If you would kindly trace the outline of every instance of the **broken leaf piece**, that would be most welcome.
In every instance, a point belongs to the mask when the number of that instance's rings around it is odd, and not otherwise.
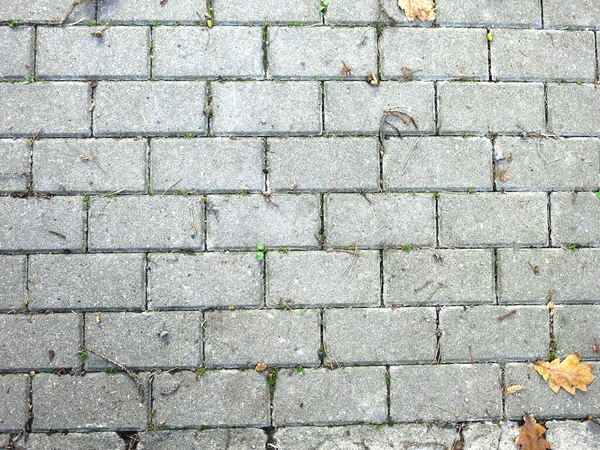
[[[521,446],[521,450],[546,450],[551,448],[551,445],[541,436],[545,434],[546,430],[542,425],[537,423],[533,414],[523,416],[525,423],[524,425],[520,427],[521,431],[517,438],[515,439],[515,443]]]
[[[579,363],[580,359],[580,354],[570,354],[561,362],[559,358],[555,359],[551,362],[539,361],[534,365],[535,370],[547,381],[549,382],[550,386],[554,393],[558,393],[561,387],[574,396],[577,388],[583,391],[587,391],[587,385],[591,383],[594,379],[592,372],[592,364]]]
[[[522,384],[518,384],[516,385],[508,386],[506,389],[506,394],[509,395],[513,393],[517,392],[526,388],[526,386]]]
[[[398,0],[398,6],[403,10],[408,21],[414,21],[416,17],[421,21],[430,21],[435,19],[435,3],[431,0]]]

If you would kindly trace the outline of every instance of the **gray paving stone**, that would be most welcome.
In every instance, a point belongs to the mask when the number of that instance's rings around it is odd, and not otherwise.
[[[3,1],[0,7],[0,20],[12,20],[19,18],[19,23],[48,23],[59,24],[67,17],[66,23],[72,23],[82,20],[93,20],[95,11],[94,3],[86,1],[76,6],[72,11],[73,5],[73,0],[37,0],[33,2]],[[71,9],[72,13],[68,15]]]
[[[551,299],[556,303],[588,303],[600,301],[600,286],[597,282],[600,276],[600,249],[581,249],[574,251],[563,249],[502,249],[497,252],[498,276],[498,295],[500,303],[546,303]]]
[[[451,250],[438,249],[405,252],[392,250],[384,252],[383,266],[384,270],[384,278],[383,299],[386,306],[397,305],[428,305],[493,303],[495,297],[494,290],[493,259],[492,251],[484,249],[468,250]]]
[[[204,202],[201,198],[193,196],[119,196],[110,198],[93,197],[90,202],[89,221],[89,247],[94,251],[119,250],[148,250],[187,249],[202,250],[204,242],[203,230],[204,226],[203,215]]]
[[[520,126],[531,132],[539,132],[545,130],[544,95],[544,89],[542,83],[484,83],[462,82],[443,82],[438,85],[438,105],[439,115],[438,124],[440,131],[444,134],[487,133],[491,131],[497,133],[513,133],[522,132]]]
[[[0,27],[0,79],[22,79],[29,74],[27,66],[33,71],[34,29],[30,27],[17,27],[13,28],[5,27]],[[0,10],[0,16],[2,15]]]
[[[145,370],[155,368],[180,368],[187,369],[197,367],[202,363],[201,323],[202,319],[200,312],[168,312],[116,313],[86,314],[85,331],[86,347],[96,351],[134,370]],[[116,367],[105,360],[92,353],[86,361],[86,369],[91,370],[103,370]]]
[[[261,264],[257,261],[255,253],[226,252],[200,253],[193,255],[153,254],[149,255],[148,290],[148,309],[175,308],[198,309],[202,308],[253,307],[263,306],[263,281]]]
[[[546,422],[545,427],[547,428],[546,439],[552,443],[552,448],[556,450],[594,450],[600,440],[600,428],[596,422],[588,420],[584,422],[570,421],[550,421]]]
[[[298,138],[268,139],[268,153],[269,187],[275,191],[352,191],[379,190],[379,143],[376,138],[352,137],[337,138]]]
[[[442,348],[442,361],[448,362],[493,361],[528,360],[544,358],[547,354],[550,345],[548,311],[545,306],[520,306],[514,307],[489,305],[472,307],[445,307],[440,310],[439,327],[442,332],[441,342]]]
[[[464,428],[462,433],[464,441],[464,450],[487,450],[491,449],[498,450],[516,450],[515,440],[520,432],[518,423],[514,422],[501,422],[497,424],[489,423],[470,423]]]
[[[408,137],[403,139],[392,138],[385,142],[385,152],[383,156],[383,182],[385,189],[389,191],[418,189],[419,190],[492,190],[492,145],[490,140],[484,138],[422,137]],[[449,161],[452,167],[449,171]]]
[[[460,194],[442,193],[439,197],[439,241],[442,246],[462,246],[466,247],[489,246],[503,247],[510,246],[522,247],[529,246],[544,246],[547,242],[547,199],[545,193],[516,193],[506,194],[502,193]]]
[[[161,3],[159,2],[150,2],[143,0],[124,1],[102,0],[98,0],[98,22],[103,23],[120,24],[127,23],[140,24],[167,23],[184,23],[188,24],[195,23],[200,19],[203,18],[206,11],[206,4],[192,0],[174,1]]]
[[[81,342],[80,329],[80,317],[75,314],[27,315],[14,315],[0,315],[0,367],[2,371],[52,370],[59,368],[71,368],[79,365],[78,349]]]
[[[274,395],[273,424],[277,426],[294,425],[338,425],[356,423],[385,423],[387,415],[385,367],[355,367],[332,370],[323,368],[304,370],[300,373],[295,369],[279,371],[277,378],[277,384]]]
[[[26,297],[27,260],[26,256],[10,255],[0,256],[0,311],[4,311],[15,310],[23,307]]]
[[[26,375],[0,375],[0,432],[19,432],[23,426],[27,423],[29,411],[28,399],[29,395],[29,377]],[[4,444],[2,435],[0,435],[0,445]]]
[[[408,424],[381,427],[377,426],[362,425],[331,427],[300,427],[280,428],[276,430],[275,437],[279,450],[293,450],[301,448],[320,449],[340,449],[357,450],[364,448],[383,450],[401,449],[424,450],[450,449],[456,440],[457,434],[454,429],[437,427],[429,424]]]
[[[0,139],[0,193],[26,192],[29,184],[30,156],[30,148],[26,140],[16,140]]]
[[[154,377],[153,388],[153,406],[156,411],[154,422],[165,428],[197,428],[203,426],[234,426],[265,427],[269,425],[269,393],[265,375],[255,371],[219,370],[198,374],[191,372],[163,373]]]
[[[178,191],[197,191],[211,193],[238,191],[262,192],[264,188],[264,143],[258,139],[199,138],[197,139],[156,139],[152,140],[151,165],[151,189],[157,193]]]
[[[54,434],[49,435],[37,433],[27,435],[23,450],[58,450],[62,449],[79,450],[91,450],[95,449],[110,450],[126,450],[125,442],[117,433],[111,432],[97,432],[93,433],[84,433]]]
[[[92,27],[41,27],[37,28],[36,51],[36,69],[39,79],[147,79],[150,75],[150,60],[149,56],[150,34],[150,29],[146,27],[110,27],[104,30],[104,26],[99,25]],[[101,32],[100,38],[91,33]]]
[[[325,198],[324,218],[326,242],[328,246],[341,247],[355,245],[360,248],[371,247],[379,248],[409,245],[420,246],[433,246],[435,242],[435,218],[434,197],[429,194],[368,194],[364,196],[360,194],[328,194]]]
[[[91,101],[89,84],[78,82],[50,82],[46,83],[36,82],[27,85],[20,83],[0,83],[0,98],[4,99],[0,105],[0,137],[27,137],[31,138],[39,132],[39,136],[62,136],[85,137],[90,136],[91,114],[90,109]]]
[[[593,32],[582,32],[539,30],[494,29],[491,44],[491,64],[492,77],[496,80],[521,80],[554,81],[558,80],[571,81],[593,81],[596,75],[595,70],[595,45]]]
[[[465,79],[488,80],[488,52],[486,30],[482,29],[420,28],[396,27],[384,28],[382,44],[382,78],[403,79],[406,75],[402,72],[408,67],[414,71],[413,78],[430,80],[453,79]]]
[[[286,24],[290,22],[306,24],[321,22],[321,15],[318,10],[319,3],[318,0],[303,0],[289,1],[265,0],[258,2],[249,3],[243,0],[215,0],[213,4],[213,8],[215,12],[215,24],[253,24],[257,25],[270,24]]]
[[[315,236],[319,234],[319,199],[317,195],[275,195],[268,197],[253,195],[220,196],[212,195],[208,197],[207,248],[211,250],[222,248],[256,250],[256,244],[262,244],[269,248],[278,247],[315,249],[319,246]]]
[[[600,5],[593,1],[587,0],[576,0],[566,3],[559,0],[546,0],[544,4],[544,22],[546,27],[554,28],[558,27],[565,28],[569,27],[580,28],[591,28],[600,29]]]
[[[540,3],[536,0],[503,0],[491,2],[487,0],[478,0],[472,1],[467,4],[458,3],[453,0],[437,0],[437,22],[442,25],[463,26],[502,26],[536,28],[541,28],[541,16]]]
[[[277,306],[286,308],[332,306],[378,306],[380,302],[380,283],[379,254],[375,251],[362,251],[355,255],[343,252],[310,251],[285,253],[273,251],[266,254],[267,278],[266,282],[267,294],[266,298],[267,306]]]
[[[379,86],[375,87],[364,81],[348,82],[331,81],[324,83],[325,101],[324,113],[325,117],[325,131],[330,134],[379,134],[383,119],[390,115],[385,111],[402,111],[410,114],[416,120],[418,129],[411,123],[405,124],[399,119],[393,116],[386,118],[405,134],[419,134],[423,132],[431,132],[435,130],[434,115],[434,90],[433,83],[416,81],[404,83],[398,82],[382,82]],[[394,135],[398,134],[398,130],[388,125],[383,125],[383,132]]]
[[[430,363],[435,359],[436,345],[436,312],[434,308],[362,308],[354,309],[325,310],[324,315],[324,331],[323,344],[326,350],[326,360],[334,364],[377,364]]]
[[[33,151],[33,189],[41,192],[68,193],[100,193],[111,192],[140,193],[146,191],[147,164],[147,145],[143,140],[119,139],[88,139],[84,140],[66,139],[44,139],[35,143]]]
[[[0,434],[0,445],[5,445],[3,446],[8,447],[9,445],[11,436],[8,434]]]
[[[85,245],[84,226],[85,217],[84,204],[81,197],[29,198],[27,199],[0,197],[0,206],[0,252],[14,251],[47,252],[70,250],[81,251]]]
[[[567,246],[573,243],[584,245],[598,245],[600,241],[600,200],[594,192],[583,192],[577,193],[561,192],[551,193],[551,207],[552,241],[553,245],[558,246]]]
[[[211,122],[211,130],[217,135],[258,135],[262,136],[275,135],[313,135],[320,134],[322,125],[321,112],[321,94],[320,83],[313,81],[281,82],[270,81],[242,81],[238,82],[219,82],[211,84],[211,88],[213,115]]]
[[[258,27],[214,27],[209,29],[202,27],[154,27],[153,32],[153,77],[157,79],[191,79],[203,77],[252,78],[258,79],[263,78],[264,72],[263,66],[262,29]]]
[[[593,84],[585,84],[581,85],[573,84],[560,85],[554,84],[548,85],[548,127],[552,132],[567,135],[593,135],[597,136],[600,134],[598,123],[600,120],[600,93]]]
[[[265,448],[267,439],[265,433],[259,429],[213,429],[198,431],[194,430],[186,431],[154,431],[141,433],[139,439],[138,450],[172,450],[189,449],[218,450],[224,449],[235,450],[241,450],[260,449]]]
[[[390,368],[391,382],[391,416],[393,421],[428,421],[441,420],[450,422],[480,420],[486,420],[490,418],[502,418],[502,390],[500,381],[501,375],[500,367],[496,364],[462,365],[397,366]]]
[[[325,15],[325,20],[327,24],[369,24],[382,21],[385,22],[385,15],[381,12],[379,0],[369,0],[365,1],[353,0],[346,0],[342,2],[330,2]]]
[[[273,27],[269,29],[267,53],[269,76],[277,78],[308,79],[364,79],[368,73],[377,73],[377,38],[375,29],[365,27],[345,28],[323,27]]]
[[[254,367],[261,362],[271,366],[313,366],[319,364],[320,330],[320,315],[318,310],[299,311],[255,310],[253,311],[216,311],[206,313],[204,321],[205,343],[205,364],[209,367]]]
[[[583,418],[589,415],[597,416],[600,412],[600,389],[597,382],[589,385],[587,392],[578,391],[574,397],[563,389],[557,394],[552,391],[547,383],[534,369],[532,363],[508,363],[505,370],[506,386],[523,384],[526,388],[506,396],[506,412],[509,419],[521,420],[524,412],[548,419],[559,418]],[[600,363],[592,363],[593,367],[592,372],[597,376]]]
[[[600,185],[599,169],[600,165],[600,140],[593,138],[545,139],[537,140],[506,137],[500,137],[495,140],[495,148],[496,154],[506,158],[496,162],[496,183],[499,188],[506,190],[551,190],[555,191],[566,190],[590,190],[597,189]]]
[[[177,82],[167,81],[145,82],[120,82],[104,81],[99,82],[95,92],[94,125],[94,136],[176,135],[191,134],[205,135],[207,131],[207,120],[204,112],[206,92],[205,82],[187,81]]]
[[[600,305],[560,305],[556,306],[554,318],[554,329],[557,345],[556,353],[558,357],[563,358],[572,353],[579,353],[583,359],[587,359],[600,360]]]
[[[33,396],[35,407],[35,414],[31,431],[38,432],[56,430],[86,431],[91,430],[144,430],[147,425],[147,399],[141,396],[135,383],[125,374],[89,373],[84,376],[60,376],[49,374],[38,374],[33,379]],[[140,382],[145,392],[148,377],[144,374],[139,374]]]
[[[98,311],[118,309],[139,310],[145,309],[145,258],[143,254],[87,254],[85,255],[30,255],[29,260],[29,309],[34,310],[89,310]]]

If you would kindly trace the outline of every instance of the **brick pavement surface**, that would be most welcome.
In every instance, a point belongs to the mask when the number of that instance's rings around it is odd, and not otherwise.
[[[589,0],[437,0],[435,21],[408,21],[395,0],[95,0],[1,0],[0,5],[0,448],[26,450],[316,449],[517,450],[515,440],[525,412],[537,415],[554,450],[599,450],[600,391],[597,382],[573,396],[563,391],[555,394],[533,368],[534,362],[577,353],[600,375],[600,74],[600,3]]]

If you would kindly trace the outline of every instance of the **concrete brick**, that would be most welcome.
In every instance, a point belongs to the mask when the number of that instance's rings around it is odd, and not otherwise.
[[[496,80],[521,80],[554,81],[558,80],[571,81],[593,81],[595,77],[595,45],[593,32],[580,32],[541,30],[528,30],[498,29],[493,31],[493,39],[491,43],[491,63],[492,77]]]
[[[360,194],[330,194],[325,197],[324,219],[326,242],[328,246],[341,247],[355,245],[361,248],[372,248],[393,247],[406,245],[425,246],[433,246],[435,242],[435,208],[433,196],[428,194],[368,194],[364,196]]]
[[[211,123],[211,130],[217,135],[234,135],[238,134],[267,136],[272,135],[302,135],[309,134],[313,135],[321,133],[321,91],[319,83],[309,81],[287,82],[265,81],[261,82],[253,81],[242,81],[238,82],[218,82],[211,85],[213,116]]]
[[[440,312],[439,327],[442,332],[441,342],[442,346],[442,362],[469,362],[473,359],[478,362],[490,361],[529,360],[544,358],[547,354],[550,343],[549,332],[548,309],[544,306],[521,306],[513,307],[489,305],[472,307],[450,307],[442,308]]]
[[[110,27],[104,30],[104,26],[99,25],[92,27],[41,27],[37,29],[36,68],[37,74],[40,79],[147,79],[150,75],[150,60],[149,55],[150,29],[142,27]],[[98,38],[91,33],[101,31],[102,37]]]
[[[141,433],[139,439],[138,450],[173,450],[199,448],[206,450],[219,450],[223,449],[238,450],[260,449],[265,448],[267,439],[266,434],[260,429],[226,429],[213,429],[198,431],[194,430],[184,431],[153,431]]]
[[[327,448],[360,449],[361,446],[381,450],[389,450],[400,448],[427,450],[451,448],[456,439],[456,433],[454,429],[438,427],[430,424],[407,424],[379,427],[360,425],[337,427],[300,427],[278,428],[275,433],[278,449],[283,450],[292,450],[305,447],[316,449],[320,446]]]
[[[31,255],[29,261],[29,309],[34,310],[88,310],[99,311],[117,309],[140,310],[145,308],[145,257],[141,254],[87,254],[85,255]]]
[[[544,4],[544,22],[546,27],[555,28],[565,28],[569,27],[580,28],[591,28],[600,29],[600,5],[593,1],[587,0],[576,0],[566,3],[556,0],[547,0]]]
[[[562,85],[552,84],[548,86],[548,128],[553,132],[565,135],[600,135],[600,131],[598,124],[600,120],[600,91],[596,90],[594,84],[586,84],[582,85],[572,84]],[[572,119],[577,116],[577,120]]]
[[[362,251],[355,256],[344,252],[332,252],[314,251],[283,253],[273,251],[266,254],[267,282],[267,305],[284,307],[351,306],[379,306],[380,300],[379,256],[377,251]]]
[[[92,251],[117,250],[131,250],[203,249],[203,214],[204,202],[201,198],[193,196],[120,196],[112,198],[93,197],[90,202],[89,223],[90,233],[89,244]]]
[[[487,0],[479,0],[471,1],[468,5],[464,4],[459,4],[452,0],[436,0],[438,24],[456,26],[502,26],[536,28],[541,28],[541,12],[539,0],[503,0],[491,2]]]
[[[30,148],[26,140],[16,140],[0,139],[0,193],[9,193],[18,192],[23,193],[27,191],[29,183],[30,157]]]
[[[403,139],[392,138],[385,142],[385,152],[383,156],[383,183],[386,190],[409,190],[413,189],[424,190],[492,190],[492,145],[489,139],[481,138],[423,137],[408,137]],[[447,166],[451,160],[452,170]]]
[[[27,269],[27,260],[25,256],[12,255],[0,256],[0,311],[4,311],[15,310],[23,307],[25,301]]]
[[[563,358],[572,353],[580,353],[583,359],[589,359],[600,360],[600,305],[560,305],[556,306],[554,318],[554,331],[557,343],[557,356]]]
[[[0,315],[0,367],[2,371],[52,370],[59,368],[70,368],[78,366],[80,361],[77,353],[81,342],[80,329],[80,318],[75,314],[54,314],[50,315]]]
[[[32,427],[32,431],[70,430],[77,431],[100,430],[144,430],[147,425],[147,398],[141,397],[135,383],[125,374],[89,373],[84,376],[60,376],[49,374],[38,374],[33,379],[33,396],[35,404],[35,414]],[[148,377],[143,374],[139,374],[140,382],[145,392]]]
[[[498,133],[513,133],[522,132],[518,125],[530,131],[537,132],[545,130],[544,95],[544,89],[542,83],[485,83],[443,82],[438,85],[439,130],[444,134],[485,133],[492,131]]]
[[[28,401],[29,393],[29,377],[26,375],[0,375],[0,432],[19,432],[28,419],[29,409]],[[0,445],[4,445],[2,435],[0,435]]]
[[[111,192],[140,193],[146,191],[147,164],[147,145],[143,140],[89,139],[84,140],[64,139],[45,139],[35,143],[33,153],[33,187],[35,191],[61,193],[100,193]]]
[[[256,244],[260,243],[269,248],[277,247],[298,248],[316,248],[318,243],[315,237],[319,232],[319,198],[314,195],[274,195],[268,198],[257,195],[216,196],[208,196],[207,249],[212,250],[222,248],[256,250]],[[240,227],[241,222],[246,225]]]
[[[346,0],[339,2],[330,2],[325,15],[325,20],[327,24],[370,24],[378,22],[386,22],[386,16],[381,12],[379,0],[369,0],[365,1],[351,0]]]
[[[264,75],[262,41],[262,29],[258,27],[214,27],[209,30],[203,27],[154,27],[153,32],[153,77],[157,79],[180,79],[204,77],[249,78],[261,79]]]
[[[309,191],[352,191],[379,190],[379,142],[374,138],[352,137],[342,138],[300,138],[268,139],[268,153],[269,187],[275,191],[287,191],[292,190],[296,192]]]
[[[290,425],[336,425],[356,423],[384,423],[387,417],[385,367],[355,367],[332,370],[322,368],[305,370],[299,373],[296,369],[280,371],[277,378],[277,385],[274,395],[273,424],[277,426]]]
[[[151,165],[151,189],[157,193],[178,190],[214,193],[232,191],[243,191],[262,192],[264,188],[264,147],[263,142],[257,139],[244,139],[232,140],[228,138],[200,138],[196,139],[156,139],[152,140]]]
[[[493,255],[491,250],[435,250],[404,251],[384,251],[383,267],[384,271],[383,299],[386,306],[397,305],[428,305],[492,303],[495,297],[494,290]]]
[[[202,253],[191,255],[153,254],[149,255],[148,290],[148,309],[175,308],[197,309],[201,308],[254,307],[263,306],[263,281],[261,265],[257,260],[254,253],[220,253]]]
[[[17,27],[13,28],[5,27],[0,27],[0,79],[21,79],[29,74],[27,66],[33,71],[34,28],[28,27]]]
[[[587,392],[578,391],[576,397],[561,389],[557,395],[551,390],[547,383],[534,369],[532,363],[508,363],[505,370],[506,386],[522,384],[527,388],[506,396],[506,411],[508,419],[520,420],[525,411],[538,417],[543,417],[548,419],[559,418],[581,418],[590,415],[597,416],[600,412],[600,389],[597,383],[589,384]],[[600,363],[593,363],[593,373],[597,375]]]
[[[147,312],[145,313],[117,313],[87,314],[85,325],[86,346],[124,365],[129,369],[144,370],[155,368],[180,368],[187,369],[197,367],[202,363],[201,349],[202,345],[200,331],[202,319],[200,313],[190,312]],[[90,354],[85,364],[88,370],[103,370],[116,367],[94,354]]]
[[[477,420],[486,420],[490,418],[502,418],[502,389],[500,381],[501,375],[500,367],[496,364],[462,365],[397,366],[390,368],[391,384],[391,416],[393,421],[412,421],[417,420],[430,421],[441,420],[451,422]]]
[[[213,6],[215,13],[215,24],[253,24],[257,25],[270,24],[286,24],[290,22],[306,24],[321,22],[321,15],[318,10],[319,3],[318,0],[286,0],[282,1],[274,0],[265,0],[258,2],[249,3],[243,0],[215,0]]]
[[[462,246],[466,247],[489,246],[503,247],[508,246],[524,247],[529,246],[544,246],[547,242],[547,199],[545,193],[515,193],[449,194],[442,193],[439,197],[439,241],[442,246]]]
[[[582,249],[575,251],[563,249],[502,249],[497,252],[498,276],[498,295],[500,303],[547,303],[550,298],[556,303],[588,303],[600,300],[600,286],[597,282],[600,276],[600,250],[594,249]]]
[[[505,137],[498,137],[494,143],[496,154],[507,157],[496,162],[496,183],[498,187],[507,190],[551,190],[555,191],[566,190],[594,190],[600,186],[599,168],[600,164],[600,140],[593,138],[546,139],[538,140]]]
[[[600,199],[592,192],[571,193],[567,192],[551,193],[551,212],[552,234],[552,242],[554,246],[567,246],[573,243],[584,245],[598,245],[600,242]]]
[[[39,132],[39,136],[62,136],[85,137],[90,136],[91,114],[89,109],[91,104],[90,89],[89,84],[77,82],[50,83],[32,83],[27,85],[20,83],[0,83],[0,96],[3,100],[0,104],[0,137],[32,137]]]
[[[436,349],[436,312],[434,308],[402,308],[398,309],[378,308],[326,310],[324,314],[324,335],[323,339],[327,360],[334,364],[372,364],[429,363],[434,360]]]
[[[269,76],[278,78],[311,79],[317,78],[322,79],[364,79],[368,73],[377,73],[377,38],[375,29],[363,27],[349,28],[317,27],[273,27],[269,29],[267,53]]]
[[[382,78],[403,79],[405,75],[402,69],[407,67],[415,71],[414,78],[429,80],[454,79],[465,79],[488,80],[488,51],[486,35],[486,30],[481,29],[423,28],[392,27],[384,29],[382,44]]]
[[[84,433],[54,434],[49,435],[40,433],[28,434],[24,446],[24,450],[57,450],[61,449],[82,450],[98,449],[109,450],[126,450],[126,445],[124,440],[115,432],[97,432],[95,433]]]
[[[254,371],[220,370],[197,374],[190,372],[164,373],[154,376],[153,389],[153,406],[156,411],[154,422],[160,424],[164,428],[197,428],[203,426],[236,426],[265,427],[269,425],[269,392],[264,374]]]
[[[100,23],[123,24],[152,24],[157,22],[163,24],[183,23],[188,24],[196,23],[199,19],[203,18],[206,11],[206,4],[192,0],[174,1],[164,3],[141,0],[126,1],[120,0],[116,1],[112,0],[98,0],[98,20]]]
[[[85,1],[73,9],[73,0],[36,0],[35,2],[3,1],[0,7],[0,20],[12,20],[19,18],[19,23],[50,23],[57,24],[63,21],[67,17],[65,23],[69,24],[82,20],[93,20],[95,11],[94,3]],[[71,15],[67,14],[72,10]]]
[[[254,367],[261,362],[271,366],[311,366],[319,364],[320,331],[320,316],[318,310],[302,311],[253,310],[255,311],[216,311],[206,313],[204,322],[205,338],[205,364],[209,367]]]
[[[399,133],[398,128],[405,134],[419,134],[423,132],[431,132],[435,130],[434,115],[434,90],[433,83],[425,82],[382,82],[377,88],[364,81],[348,82],[331,81],[324,83],[325,99],[325,131],[330,134],[371,134],[378,135],[383,126],[383,133],[395,135]],[[412,123],[406,124],[398,118],[390,115],[385,111],[405,111],[415,118],[419,129],[415,129]],[[384,118],[395,125],[398,130],[382,123]]]
[[[546,422],[545,427],[547,428],[546,437],[552,443],[553,449],[560,450],[594,450],[600,440],[600,429],[596,423],[588,420],[584,422],[572,421],[550,421]]]
[[[182,135],[187,133],[203,135],[207,133],[207,121],[204,111],[206,92],[206,86],[204,82],[187,81],[183,82],[162,81],[150,82],[116,82],[107,81],[99,82],[95,92],[94,125],[94,136],[153,135]]]
[[[463,429],[462,434],[464,441],[464,450],[486,450],[494,448],[496,450],[515,450],[515,440],[520,432],[518,423],[514,422],[499,422],[498,424],[492,423],[470,423]]]
[[[83,249],[85,240],[84,231],[84,225],[85,217],[84,204],[81,197],[39,198],[29,198],[25,199],[2,197],[0,203],[0,252],[14,251],[47,252],[70,250],[79,251]]]

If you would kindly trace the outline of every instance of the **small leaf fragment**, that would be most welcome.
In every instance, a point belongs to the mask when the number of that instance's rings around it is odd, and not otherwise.
[[[525,423],[521,428],[521,432],[515,440],[515,444],[520,445],[522,450],[547,450],[551,448],[551,444],[542,437],[545,434],[546,430],[542,425],[537,423],[533,414],[523,416]]]
[[[256,365],[255,370],[255,371],[260,372],[264,372],[267,368],[267,364],[265,363],[260,363]]]
[[[435,19],[435,3],[431,0],[398,0],[398,6],[403,10],[408,21],[413,21],[417,18],[421,21],[430,21]]]
[[[508,386],[506,390],[506,394],[509,395],[513,393],[517,392],[526,388],[526,386],[522,384],[518,384],[516,385]]]
[[[592,372],[592,364],[580,363],[580,354],[570,354],[562,362],[557,358],[550,362],[540,361],[534,364],[534,368],[549,384],[554,393],[558,393],[561,387],[574,396],[577,388],[582,391],[587,391],[587,385],[591,383],[594,379]]]

